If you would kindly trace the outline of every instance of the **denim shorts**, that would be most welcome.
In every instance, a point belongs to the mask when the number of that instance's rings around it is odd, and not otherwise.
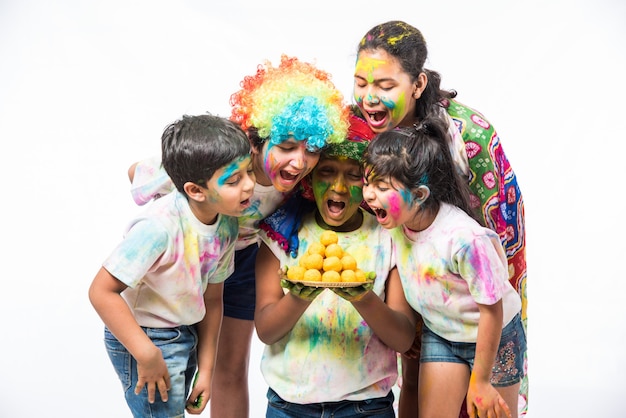
[[[254,321],[255,301],[256,294],[255,289],[255,270],[256,256],[259,248],[257,244],[252,244],[247,247],[235,252],[235,269],[232,275],[228,277],[224,283],[223,299],[224,307],[224,316],[239,319]]]
[[[522,324],[520,314],[517,314],[503,330],[492,373],[491,383],[495,387],[504,387],[513,385],[519,382],[523,376],[523,364],[527,347],[525,334]],[[447,362],[467,364],[471,371],[474,363],[476,343],[451,342],[432,332],[428,327],[424,326],[423,331],[420,362]]]
[[[121,343],[105,328],[105,344],[109,357],[122,384],[125,395],[126,401],[134,417],[139,418],[156,417],[184,417],[186,400],[197,366],[197,343],[198,339],[195,327],[191,326],[182,326],[174,328],[142,328],[157,347],[161,350],[170,375],[171,388],[168,392],[168,401],[162,403],[158,390],[156,392],[155,403],[149,404],[147,390],[145,386],[138,396],[134,392],[137,382],[137,362]]]
[[[395,412],[393,407],[394,399],[394,395],[391,390],[386,397],[356,401],[347,401],[331,402],[308,404],[299,404],[287,402],[281,398],[270,388],[267,393],[268,402],[266,418],[348,418],[365,417],[388,418],[395,418]]]

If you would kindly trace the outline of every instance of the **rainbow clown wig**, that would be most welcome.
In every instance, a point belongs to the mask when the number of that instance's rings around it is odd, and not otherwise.
[[[343,103],[343,96],[330,80],[331,75],[309,63],[301,62],[297,58],[282,55],[280,65],[276,68],[268,61],[258,67],[255,75],[245,77],[241,84],[242,89],[232,95],[230,101],[232,108],[231,119],[241,125],[245,131],[255,127],[261,139],[269,139],[271,145],[279,144],[291,137],[299,141],[306,140],[308,150],[316,152],[330,144],[342,142],[346,136],[348,125],[348,109]]]

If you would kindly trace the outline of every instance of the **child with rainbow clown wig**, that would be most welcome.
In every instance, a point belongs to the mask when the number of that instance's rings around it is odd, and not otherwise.
[[[259,222],[281,205],[304,177],[308,175],[319,160],[321,151],[330,144],[342,142],[346,136],[348,125],[348,110],[343,101],[343,96],[334,85],[328,73],[296,58],[283,55],[279,66],[274,66],[268,61],[258,67],[255,74],[243,78],[240,89],[229,98],[232,106],[231,119],[240,125],[249,137],[256,181],[252,206],[239,220],[239,236],[236,246],[235,271],[224,283],[224,317],[220,336],[210,409],[212,416],[229,417],[247,417],[249,413],[248,368],[255,307],[255,264],[258,242]],[[132,184],[131,193],[136,203],[141,205],[173,190],[171,182],[162,168],[158,157],[134,164],[128,171]]]

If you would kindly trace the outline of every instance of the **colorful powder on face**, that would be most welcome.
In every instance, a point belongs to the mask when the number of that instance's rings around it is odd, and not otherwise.
[[[324,181],[315,181],[312,185],[314,192],[315,197],[317,201],[323,201],[326,193],[334,186],[334,190],[340,190],[342,189],[341,185],[338,186],[332,183]],[[360,205],[363,199],[362,187],[356,186],[348,186],[346,191],[348,192],[349,198],[349,204],[354,205]]]
[[[263,160],[264,166],[264,171],[273,183],[275,179],[277,174],[275,167],[277,167],[278,163],[275,158],[275,154],[270,151],[273,146],[269,143],[265,151]]]
[[[403,188],[398,191],[403,200],[408,207],[412,207],[413,203],[413,197],[410,191],[406,189]]]
[[[362,187],[354,186],[350,186],[349,189],[349,195],[350,197],[349,201],[351,205],[360,205],[363,200],[363,191]]]
[[[382,97],[381,100],[385,107],[391,110],[392,110],[392,116],[396,116],[394,112],[393,111],[396,107],[396,103],[392,100],[391,100],[386,97]]]
[[[390,192],[388,198],[387,204],[385,208],[390,216],[395,220],[399,219],[401,213],[401,205],[404,199],[399,192]]]
[[[313,194],[317,203],[322,203],[326,201],[326,193],[332,188],[336,191],[341,191],[345,190],[348,194],[349,198],[348,201],[348,205],[353,206],[359,206],[363,200],[363,192],[362,187],[353,185],[346,186],[346,183],[338,184],[338,179],[334,179],[337,180],[333,183],[327,181],[315,180],[312,183]],[[351,208],[346,207],[346,211]]]
[[[208,192],[208,196],[207,197],[211,203],[217,203],[221,202],[222,199],[220,194],[219,191],[214,189],[215,188],[210,188]]]
[[[379,59],[374,58],[369,56],[362,57],[364,58],[359,58],[356,64],[355,69],[356,74],[361,71],[366,72],[366,79],[368,83],[374,83],[374,76],[373,74],[376,69],[387,64],[387,61]]]
[[[224,168],[223,174],[218,177],[217,184],[221,188],[226,182],[235,172],[240,171],[245,171],[246,167],[249,163],[250,157],[248,156],[241,156],[233,161]]]
[[[312,184],[313,191],[315,198],[316,202],[320,202],[324,199],[324,195],[330,187],[330,183],[325,181],[313,181]]]
[[[396,120],[403,116],[405,113],[407,105],[406,104],[406,96],[403,91],[398,98],[397,103],[386,99],[382,99],[383,103],[387,108],[391,110],[393,120]]]

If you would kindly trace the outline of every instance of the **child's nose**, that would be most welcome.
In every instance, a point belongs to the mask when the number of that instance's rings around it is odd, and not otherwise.
[[[331,185],[331,189],[336,192],[339,193],[343,193],[347,192],[348,188],[347,188],[345,180],[342,176],[338,176],[335,180]]]

